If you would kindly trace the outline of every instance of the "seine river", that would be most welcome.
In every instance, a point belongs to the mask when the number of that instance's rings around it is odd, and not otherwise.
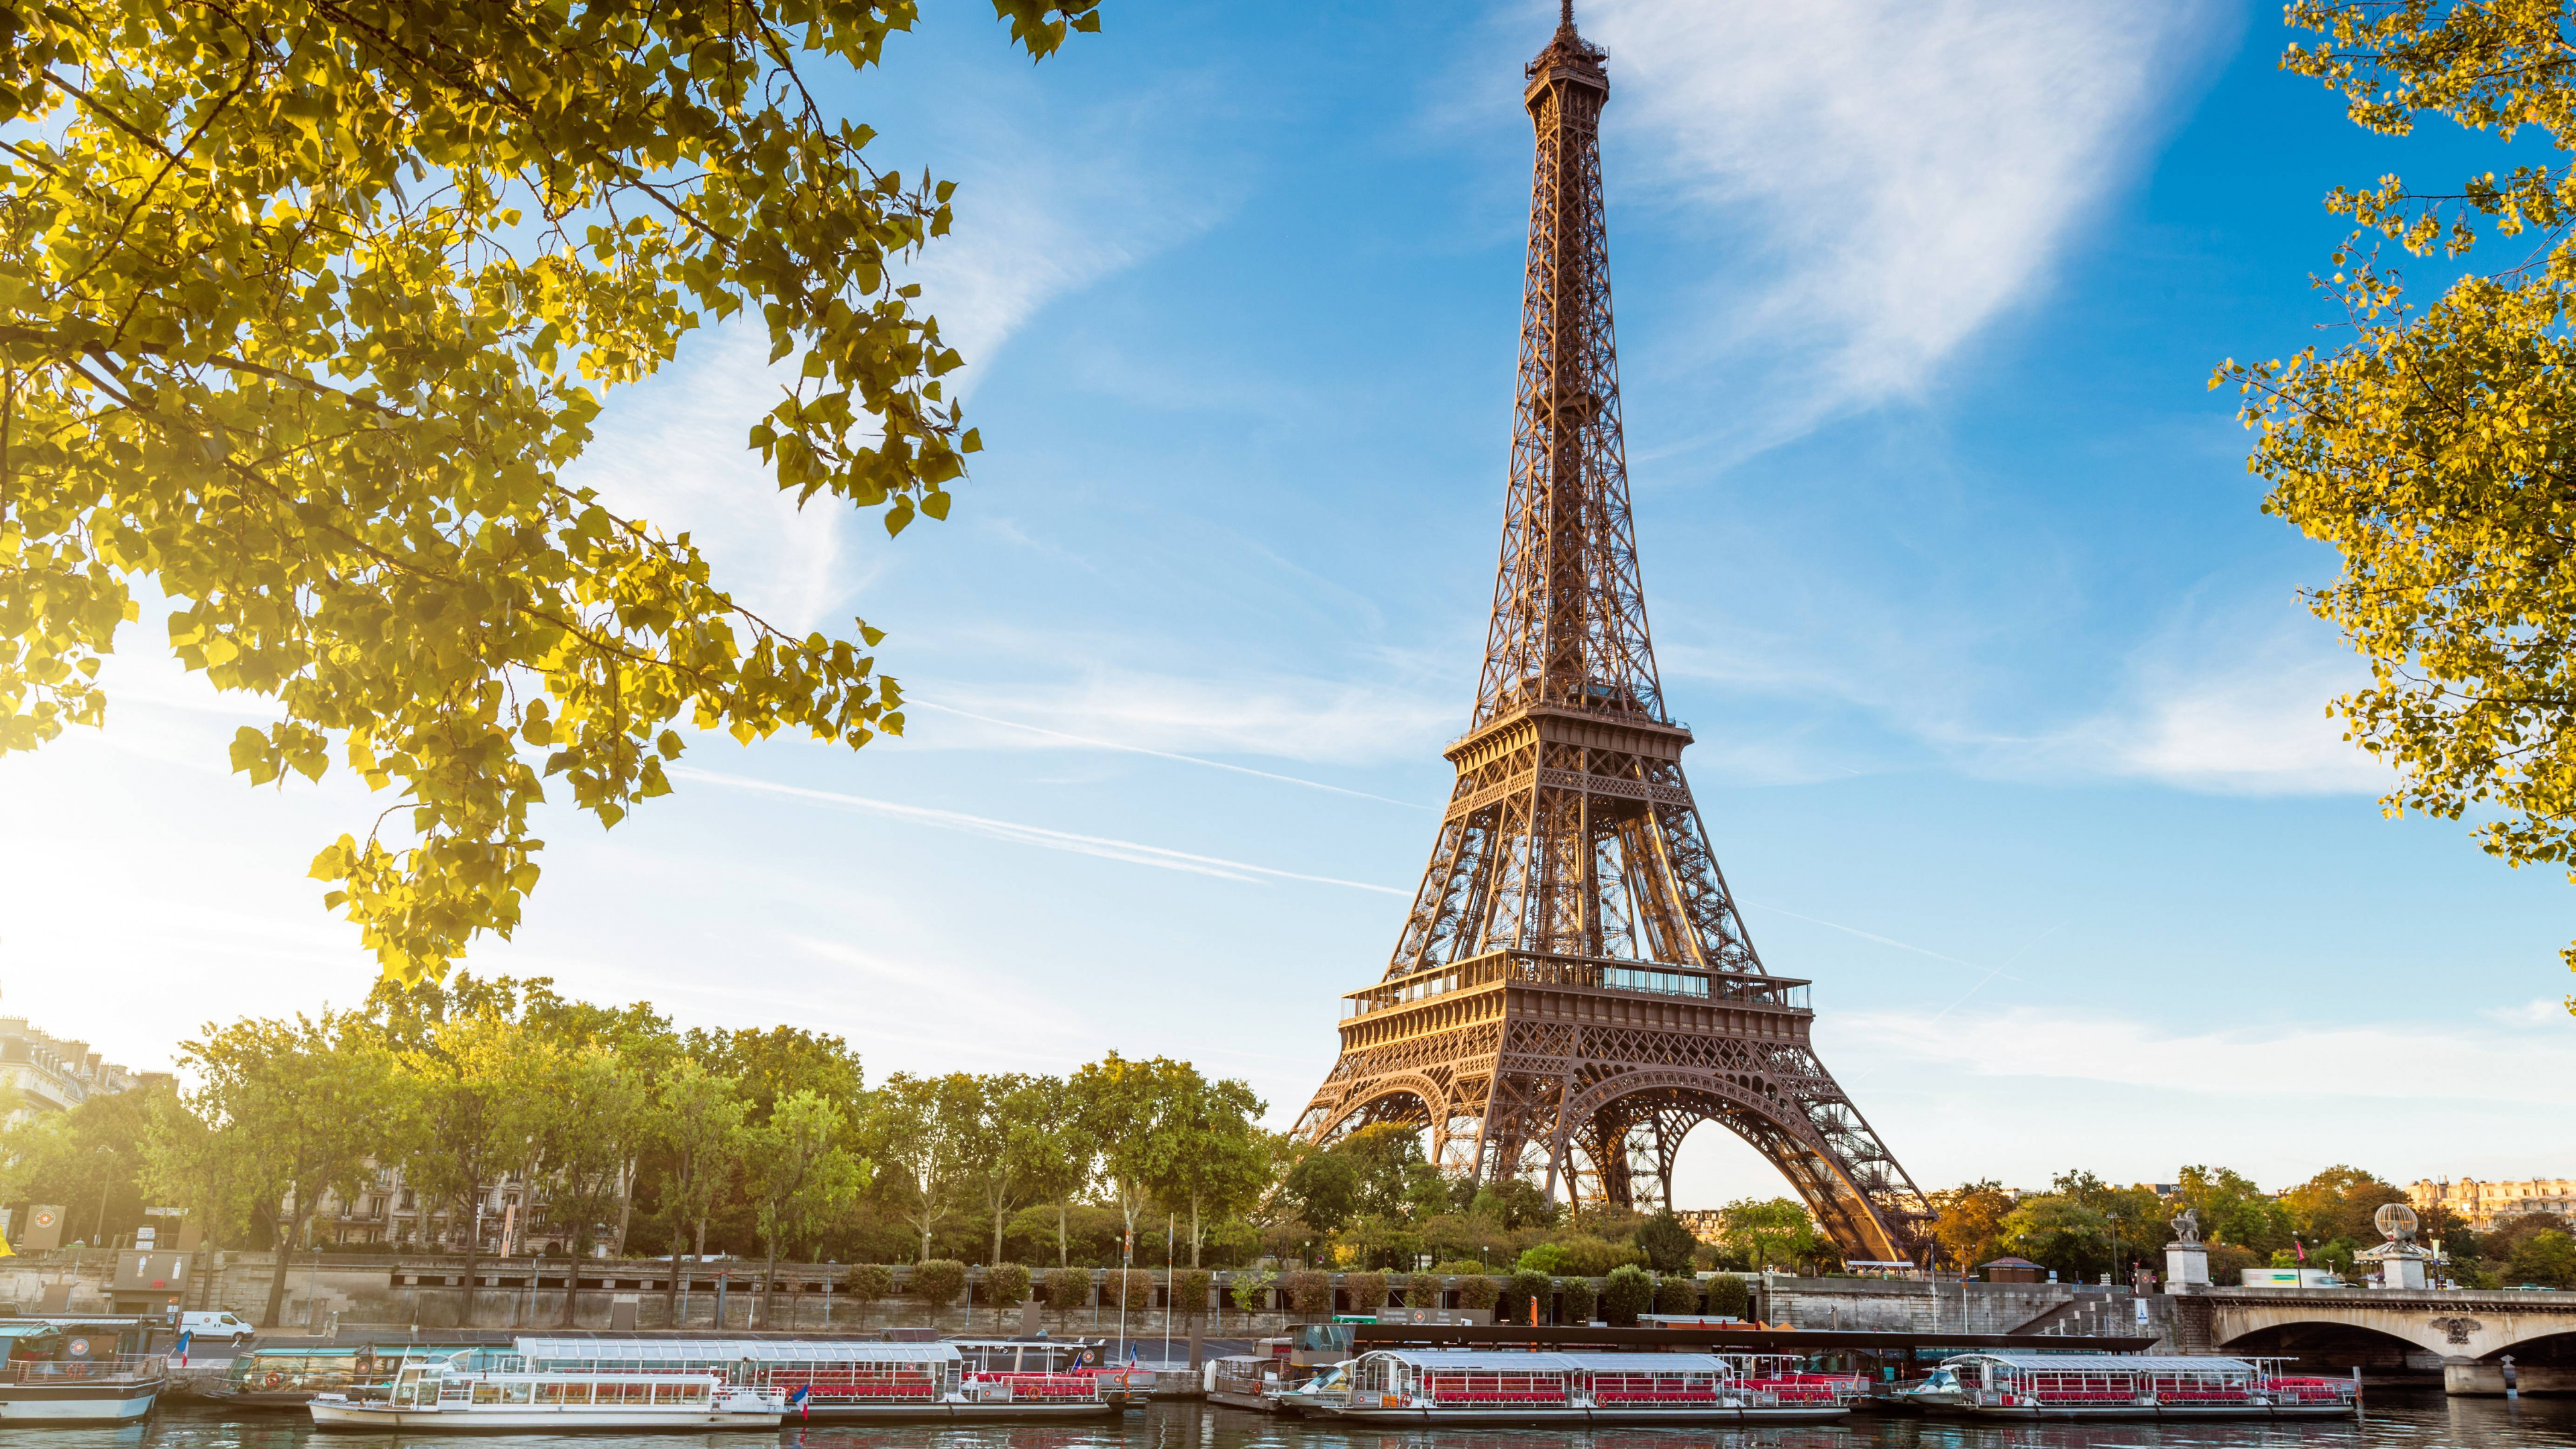
[[[1946,1419],[1862,1415],[1835,1426],[1739,1430],[1608,1429],[1593,1431],[1480,1429],[1399,1431],[1338,1428],[1328,1422],[1284,1421],[1226,1409],[1171,1403],[1090,1427],[815,1427],[770,1433],[524,1435],[316,1434],[298,1414],[246,1414],[201,1403],[166,1407],[147,1423],[119,1429],[13,1428],[0,1433],[8,1449],[292,1449],[397,1444],[475,1449],[542,1444],[570,1449],[782,1449],[1116,1449],[2295,1449],[2563,1449],[2576,1442],[2576,1399],[2447,1399],[2437,1391],[2382,1390],[2370,1395],[2365,1422],[2287,1425],[2253,1423],[2174,1426],[2109,1423],[2038,1426],[1991,1426]]]

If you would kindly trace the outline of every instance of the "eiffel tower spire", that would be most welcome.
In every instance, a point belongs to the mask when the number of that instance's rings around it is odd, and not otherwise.
[[[1660,689],[1640,582],[1624,455],[1598,139],[1608,89],[1607,53],[1581,38],[1566,0],[1559,28],[1525,70],[1524,101],[1536,138],[1510,477],[1484,664],[1468,732],[1445,750],[1458,774],[1430,860],[1381,982],[1347,995],[1341,1057],[1301,1119],[1300,1132],[1318,1141],[1378,1120],[1427,1126],[1440,1165],[1481,1182],[1526,1176],[1578,1200],[1668,1204],[1673,1157],[1688,1130],[1712,1120],[1748,1139],[1781,1169],[1850,1258],[1908,1257],[1926,1208],[1922,1196],[1811,1051],[1805,981],[1769,976],[1743,927],[1679,765],[1692,734],[1669,716]]]

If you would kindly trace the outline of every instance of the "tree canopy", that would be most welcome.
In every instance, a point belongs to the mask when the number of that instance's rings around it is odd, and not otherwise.
[[[2335,189],[2326,206],[2356,225],[2323,281],[2342,313],[2336,344],[2257,364],[2225,363],[2211,381],[2240,388],[2243,421],[2259,433],[2248,466],[2272,485],[2264,508],[2341,552],[2341,575],[2307,599],[2370,662],[2371,684],[2330,704],[2354,740],[2400,773],[2382,806],[2455,820],[2474,810],[2481,846],[2510,864],[2555,863],[2576,872],[2576,498],[2566,486],[2563,460],[2576,441],[2576,382],[2567,324],[2576,275],[2575,67],[2569,66],[2567,0],[2294,0],[2286,18],[2314,38],[2288,47],[2281,67],[2339,91],[2355,124],[2396,137],[2437,116],[2490,139],[2499,160],[2533,155],[2533,140],[2556,154],[2425,190],[2389,174],[2372,187]],[[2371,239],[2455,266],[2490,234],[2507,242],[2492,271],[2468,271],[2428,303],[2409,298],[2401,268],[2384,261]]]
[[[953,184],[871,162],[871,130],[817,104],[818,68],[867,69],[918,15],[915,0],[351,4],[256,0],[176,7],[135,0],[61,0],[0,10],[0,750],[23,750],[106,715],[98,669],[144,588],[166,601],[169,646],[219,689],[264,696],[275,718],[234,736],[230,766],[255,782],[325,773],[335,756],[396,806],[321,850],[311,868],[391,977],[438,976],[484,931],[509,935],[539,872],[531,816],[550,778],[604,826],[664,792],[688,728],[754,739],[788,728],[854,746],[902,728],[901,689],[874,669],[879,630],[854,619],[851,638],[786,630],[738,603],[691,540],[564,482],[610,392],[668,364],[692,329],[738,319],[791,365],[774,408],[743,425],[783,491],[880,512],[890,534],[918,516],[943,517],[977,438],[941,379],[961,363],[901,272],[904,259],[950,230]],[[992,0],[1014,43],[1036,58],[1097,23],[1097,0]]]

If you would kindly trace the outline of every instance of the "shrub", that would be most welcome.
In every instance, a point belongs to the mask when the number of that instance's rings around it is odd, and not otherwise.
[[[1477,1260],[1461,1260],[1441,1261],[1430,1270],[1432,1274],[1441,1277],[1460,1277],[1484,1274],[1486,1266]]]
[[[1554,1243],[1560,1254],[1559,1273],[1601,1278],[1619,1266],[1643,1264],[1645,1255],[1631,1245],[1612,1242],[1590,1234],[1574,1233],[1560,1236]]]
[[[1584,1324],[1593,1320],[1598,1302],[1598,1285],[1589,1278],[1570,1278],[1565,1280],[1559,1290],[1561,1321],[1571,1324]]]
[[[1639,1313],[1647,1311],[1653,1301],[1654,1279],[1645,1270],[1632,1264],[1625,1264],[1611,1271],[1606,1277],[1602,1295],[1604,1315],[1613,1326],[1633,1326]]]
[[[2240,1283],[2242,1269],[2264,1266],[2264,1261],[2251,1250],[2232,1244],[2213,1244],[2208,1246],[2207,1265],[2212,1285],[2232,1287]]]
[[[841,1290],[848,1297],[864,1303],[877,1301],[892,1295],[895,1281],[893,1270],[889,1266],[877,1264],[858,1264],[852,1266],[842,1281]]]
[[[1344,1280],[1344,1287],[1350,1311],[1355,1314],[1376,1314],[1387,1305],[1388,1277],[1384,1272],[1372,1272],[1347,1273]]]
[[[1045,1296],[1049,1306],[1060,1311],[1076,1309],[1088,1306],[1091,1301],[1093,1279],[1090,1269],[1059,1267],[1048,1272],[1045,1281]]]
[[[1698,1283],[1688,1273],[1676,1273],[1659,1278],[1655,1286],[1653,1302],[1655,1312],[1670,1314],[1689,1314],[1697,1311],[1700,1295]]]
[[[1552,1243],[1542,1243],[1525,1251],[1520,1255],[1516,1267],[1522,1271],[1554,1276],[1566,1271],[1564,1250]]]
[[[967,1282],[966,1264],[952,1259],[932,1259],[915,1264],[911,1271],[910,1288],[913,1295],[924,1299],[934,1306],[944,1306],[954,1301]]]
[[[1549,1275],[1533,1271],[1518,1271],[1509,1278],[1504,1294],[1497,1306],[1496,1320],[1518,1324],[1545,1323],[1549,1317],[1553,1287]],[[1537,1304],[1537,1318],[1533,1320],[1530,1309],[1533,1302]]]
[[[1732,1274],[1720,1274],[1706,1280],[1706,1312],[1712,1315],[1749,1319],[1751,1294],[1746,1280]]]
[[[1104,1297],[1111,1305],[1122,1305],[1129,1312],[1149,1311],[1153,1305],[1153,1292],[1156,1276],[1151,1270],[1130,1268],[1110,1271],[1106,1280]]]
[[[1290,1312],[1302,1315],[1328,1315],[1333,1307],[1332,1287],[1329,1275],[1320,1271],[1304,1270],[1283,1275],[1279,1281],[1280,1289],[1287,1298]]]
[[[1697,1239],[1672,1211],[1665,1209],[1653,1214],[1636,1232],[1634,1242],[1652,1268],[1661,1273],[1682,1273],[1691,1269]]]
[[[1460,1306],[1472,1310],[1490,1309],[1494,1307],[1503,1289],[1503,1280],[1480,1274],[1460,1278],[1457,1284]]]
[[[1236,1273],[1230,1287],[1229,1295],[1238,1311],[1247,1314],[1259,1313],[1266,1308],[1266,1296],[1277,1280],[1277,1275],[1267,1269]]]
[[[1028,1300],[1032,1274],[1029,1268],[1018,1264],[1004,1263],[995,1265],[985,1272],[983,1283],[986,1302],[992,1306],[1003,1307],[1013,1306]]]
[[[1206,1316],[1213,1274],[1207,1269],[1178,1269],[1172,1274],[1170,1288],[1172,1310],[1185,1317],[1192,1318]]]

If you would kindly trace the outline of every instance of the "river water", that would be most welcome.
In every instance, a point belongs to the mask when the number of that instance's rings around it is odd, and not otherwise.
[[[817,1426],[768,1432],[550,1435],[316,1434],[301,1412],[235,1410],[201,1402],[167,1405],[146,1423],[114,1429],[16,1427],[0,1431],[5,1449],[299,1449],[452,1446],[456,1449],[795,1449],[2543,1449],[2576,1446],[2576,1399],[2447,1398],[2437,1391],[2382,1389],[2368,1395],[2365,1421],[2276,1425],[2263,1423],[1993,1425],[1952,1419],[1857,1415],[1839,1425],[1758,1429],[1450,1429],[1396,1430],[1338,1427],[1329,1421],[1278,1420],[1235,1410],[1174,1402],[1083,1426]]]

